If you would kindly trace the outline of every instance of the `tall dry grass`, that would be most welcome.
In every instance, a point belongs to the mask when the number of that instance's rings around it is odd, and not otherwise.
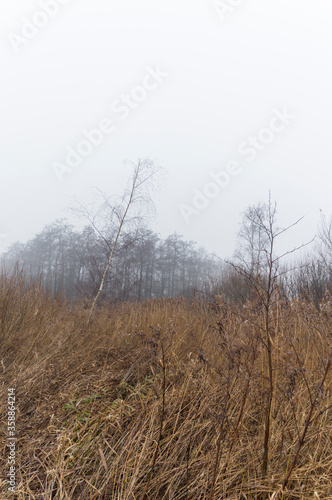
[[[14,497],[7,492],[6,404],[8,387],[15,387],[17,400],[17,499],[112,499],[117,500],[174,499],[332,499],[332,387],[332,374],[328,364],[331,357],[331,308],[328,304],[319,312],[312,304],[277,300],[274,305],[272,334],[274,383],[268,475],[262,475],[264,428],[268,388],[266,347],[262,333],[263,318],[259,304],[252,303],[237,309],[225,304],[221,296],[211,302],[178,300],[157,300],[136,304],[100,307],[92,324],[87,325],[88,309],[82,304],[70,304],[63,300],[52,300],[33,283],[27,283],[22,276],[7,277],[3,275],[0,280],[1,410],[1,498]]]

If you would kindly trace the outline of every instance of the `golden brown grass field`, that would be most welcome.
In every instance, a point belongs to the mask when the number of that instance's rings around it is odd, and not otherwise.
[[[208,301],[164,299],[99,307],[91,324],[87,324],[89,310],[86,305],[51,299],[35,285],[17,276],[10,278],[2,277],[0,282],[1,362],[1,498],[34,499],[111,499],[117,500],[172,499],[176,500],[209,499],[249,500],[258,499],[332,499],[332,372],[330,368],[332,331],[331,306],[328,302],[319,310],[309,303],[276,297],[271,313],[272,323],[271,334],[273,373],[273,389],[267,474],[262,472],[268,386],[267,348],[264,336],[264,316],[258,303],[249,303],[244,307],[227,305],[221,296]],[[9,386],[16,388],[17,485],[15,494],[9,493],[6,481],[8,450],[7,445],[7,394]]]

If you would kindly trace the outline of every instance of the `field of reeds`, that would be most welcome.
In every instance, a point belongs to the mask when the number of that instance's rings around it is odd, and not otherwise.
[[[332,499],[332,392],[331,343],[332,339],[331,304],[328,300],[319,310],[309,303],[276,296],[272,306],[270,335],[273,382],[271,395],[269,390],[268,349],[264,328],[264,315],[258,301],[239,306],[227,305],[221,295],[204,300],[164,299],[99,307],[92,322],[88,324],[89,306],[51,298],[34,283],[29,283],[17,275],[0,279],[1,411],[1,498],[34,499],[112,499],[116,500],[267,499]],[[9,388],[15,388],[16,410],[15,493],[8,492],[8,433],[7,404]],[[266,419],[270,401],[271,405],[270,419]],[[267,456],[267,471],[262,465]],[[270,431],[266,442],[266,425]]]

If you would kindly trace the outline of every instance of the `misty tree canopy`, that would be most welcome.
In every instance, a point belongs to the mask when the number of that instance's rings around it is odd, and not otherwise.
[[[209,254],[202,248],[197,248],[195,243],[186,241],[180,236],[175,234],[163,239],[144,226],[134,232],[122,233],[106,283],[103,298],[109,300],[144,300],[156,297],[174,297],[180,294],[186,296],[190,295],[193,289],[203,287],[209,277],[217,277],[221,265],[216,256]],[[30,276],[42,280],[44,285],[54,295],[62,293],[71,298],[92,297],[98,289],[108,256],[114,235],[109,233],[108,238],[102,238],[92,227],[86,227],[79,231],[64,220],[59,220],[45,227],[43,231],[25,244],[14,243],[3,256],[4,266],[9,272],[17,266]]]

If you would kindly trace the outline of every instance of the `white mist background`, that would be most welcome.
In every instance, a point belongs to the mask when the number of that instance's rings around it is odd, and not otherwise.
[[[0,233],[6,235],[0,242],[0,251],[15,240],[26,241],[55,219],[71,215],[66,210],[75,198],[84,201],[93,186],[112,193],[121,193],[129,172],[122,164],[127,159],[134,161],[149,156],[159,161],[169,173],[160,195],[156,198],[158,218],[152,227],[164,237],[175,231],[224,257],[232,254],[242,212],[250,204],[267,201],[269,189],[278,203],[280,224],[285,225],[304,215],[306,219],[287,238],[286,247],[302,243],[314,235],[321,210],[331,215],[331,107],[332,5],[330,0],[246,0],[222,21],[210,0],[94,0],[71,0],[17,55],[8,39],[8,32],[20,33],[23,17],[31,18],[40,8],[36,0],[9,1],[0,7],[1,114],[0,119],[1,152],[0,183]],[[140,83],[148,68],[157,66],[169,73],[169,77],[125,120],[117,122],[116,130],[72,173],[59,182],[52,169],[52,162],[64,160],[66,146],[74,147],[82,138],[82,130],[95,128],[103,117],[114,116],[109,107],[114,100]],[[191,204],[194,188],[202,189],[209,178],[209,172],[222,170],[233,159],[240,161],[244,171],[204,210],[187,225],[178,209],[180,204]],[[238,144],[267,125],[275,107],[285,107],[297,117],[250,165],[238,152]]]

